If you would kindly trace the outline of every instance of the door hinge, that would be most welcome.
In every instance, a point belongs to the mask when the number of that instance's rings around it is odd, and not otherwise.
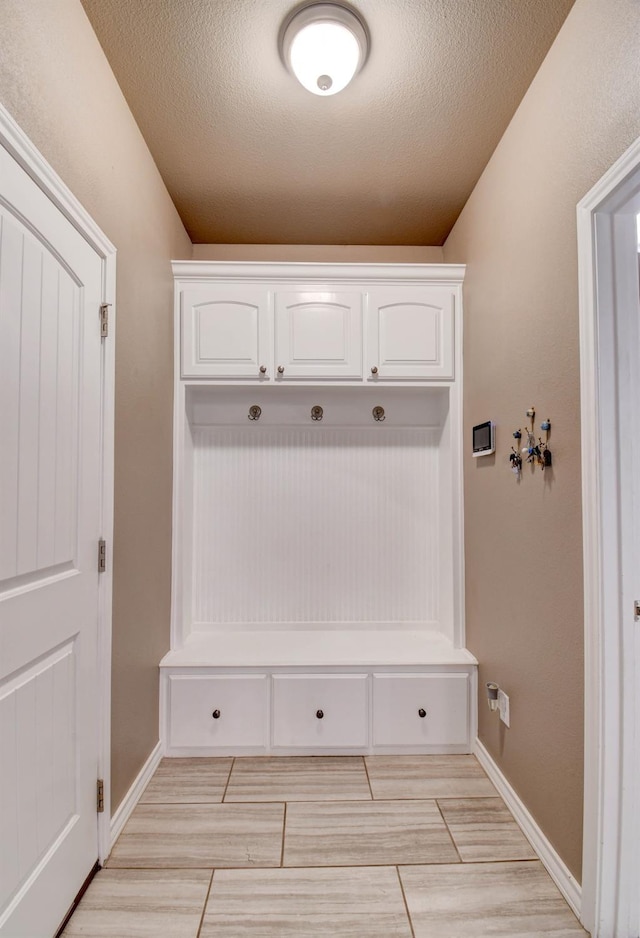
[[[104,813],[104,779],[97,779],[97,813]]]
[[[640,620],[640,600],[635,600],[634,603],[634,617],[636,621]]]
[[[100,306],[100,310],[99,314],[100,318],[100,334],[101,338],[105,338],[108,336],[109,322],[109,308],[111,304],[107,303],[102,303]]]
[[[103,574],[106,570],[106,539],[101,538],[98,543],[98,572]]]

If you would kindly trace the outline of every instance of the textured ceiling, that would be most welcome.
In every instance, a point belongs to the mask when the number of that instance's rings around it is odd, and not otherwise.
[[[277,50],[278,31],[296,0],[81,0],[191,238],[196,243],[383,244],[439,245],[444,241],[570,9],[574,0],[360,0],[354,6],[368,24],[372,47],[364,69],[344,92],[324,98],[306,92],[284,69]]]

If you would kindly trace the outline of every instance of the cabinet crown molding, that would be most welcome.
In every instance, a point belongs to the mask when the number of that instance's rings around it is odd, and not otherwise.
[[[430,282],[435,283],[462,284],[466,265],[456,264],[380,264],[373,263],[359,264],[348,263],[258,262],[243,261],[233,262],[207,261],[172,261],[173,277],[181,281],[220,280],[246,283],[253,280],[304,283],[332,282],[356,284],[362,281],[393,284]]]

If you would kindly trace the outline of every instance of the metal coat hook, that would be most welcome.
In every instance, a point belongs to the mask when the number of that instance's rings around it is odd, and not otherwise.
[[[250,406],[248,415],[248,419],[252,421],[256,421],[260,418],[262,411],[260,406],[256,404]]]

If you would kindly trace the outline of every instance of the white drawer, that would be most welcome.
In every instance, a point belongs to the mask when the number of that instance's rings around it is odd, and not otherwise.
[[[373,674],[373,746],[463,745],[469,743],[469,692],[470,678],[467,673],[448,673],[428,674]]]
[[[368,674],[334,675],[274,675],[273,680],[273,746],[277,748],[292,747],[345,748],[368,746]]]
[[[268,739],[268,688],[267,675],[220,675],[216,676],[171,674],[169,678],[169,748],[199,747],[203,748],[224,747],[266,747]]]

